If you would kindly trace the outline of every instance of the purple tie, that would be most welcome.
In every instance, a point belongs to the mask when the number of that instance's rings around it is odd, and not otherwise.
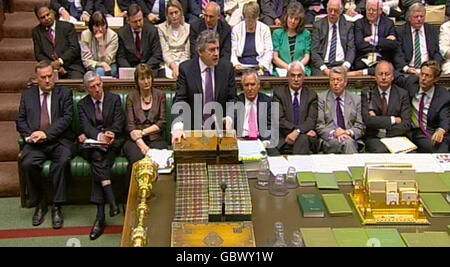
[[[297,126],[299,126],[300,112],[300,108],[298,98],[299,93],[297,92],[295,92],[294,95],[293,107],[294,115],[294,124]]]
[[[205,72],[205,92],[204,103],[205,105],[210,102],[214,101],[214,94],[213,90],[212,77],[211,68],[207,67]],[[204,120],[205,120],[211,116],[211,114],[204,114]]]
[[[96,101],[96,103],[95,108],[96,106],[95,112],[95,116],[97,125],[103,125],[103,118],[102,113],[100,108],[101,102],[102,101]]]
[[[47,103],[48,93],[43,93],[43,99],[41,107],[40,127],[40,130],[44,130],[43,131],[47,130],[50,126],[50,121],[49,116]]]
[[[418,123],[420,128],[424,133],[427,137],[427,138],[431,139],[432,137],[431,135],[425,127],[423,122],[424,108],[424,101],[426,94],[427,93],[423,92],[420,101],[419,106]]]
[[[341,99],[342,98],[338,97],[336,99],[336,110],[337,124],[341,129],[345,130],[345,124],[343,114],[340,103]]]

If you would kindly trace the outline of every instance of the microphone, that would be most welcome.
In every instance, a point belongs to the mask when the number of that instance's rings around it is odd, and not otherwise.
[[[220,185],[220,186],[222,193],[222,208],[221,221],[224,222],[225,222],[225,194],[227,187],[227,186],[226,182],[222,181]]]

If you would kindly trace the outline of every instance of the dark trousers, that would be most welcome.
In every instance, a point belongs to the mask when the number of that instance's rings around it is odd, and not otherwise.
[[[422,130],[418,128],[413,128],[408,134],[408,138],[418,147],[417,152],[422,153],[448,153],[449,149],[449,137],[447,136],[441,144],[437,146],[433,146],[430,139],[424,134]]]
[[[142,159],[145,156],[135,142],[131,140],[127,140],[124,145],[123,150],[123,151],[129,162],[129,166],[131,170],[133,164],[138,161]],[[146,144],[151,148],[160,149],[167,149],[168,146],[166,141],[165,141],[163,137],[160,138],[156,140],[152,141],[151,141],[147,138],[143,139]]]
[[[77,70],[67,70],[67,73],[64,75],[59,75],[59,78],[62,79],[82,79],[84,74],[81,72]]]
[[[359,70],[368,69],[368,75],[374,76],[375,72],[375,65],[371,67],[369,67],[360,59],[364,58],[363,57],[355,59],[352,70]]]
[[[104,198],[103,190],[101,182],[107,180],[111,180],[111,169],[115,161],[115,158],[119,155],[119,151],[113,148],[110,148],[106,151],[101,150],[96,148],[90,148],[88,149],[82,149],[80,153],[82,157],[91,163],[92,179],[91,202],[95,204],[103,204],[105,199]]]
[[[52,163],[50,169],[50,176],[53,182],[53,202],[56,204],[65,203],[67,196],[67,183],[70,176],[70,162],[72,155],[71,148],[59,143],[55,143],[53,144],[27,144],[23,147],[21,162],[23,173],[25,177],[29,193],[30,200],[33,204],[37,204],[44,200],[43,184],[44,180],[41,174],[44,162],[51,159]]]
[[[281,137],[283,140],[281,145],[278,150],[282,154],[308,154],[317,153],[317,143],[318,141],[316,137],[312,138],[308,136],[305,134],[300,134],[297,139],[293,146],[284,142],[285,137]]]
[[[375,137],[366,137],[364,141],[366,150],[366,152],[373,153],[390,153],[388,149],[386,147],[380,140],[379,138]]]

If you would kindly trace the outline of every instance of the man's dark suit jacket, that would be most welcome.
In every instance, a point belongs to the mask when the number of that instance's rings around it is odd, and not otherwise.
[[[119,41],[119,46],[117,54],[117,60],[119,67],[134,67],[140,63],[144,63],[150,66],[154,70],[160,69],[160,65],[163,61],[162,52],[158,31],[152,24],[146,21],[142,30],[141,37],[141,50],[142,56],[140,60],[136,57],[136,48],[133,33],[130,25],[125,25],[118,31]]]
[[[217,31],[219,35],[220,57],[222,59],[231,60],[231,29],[229,25],[225,22],[219,19],[217,27]],[[198,35],[207,28],[204,19],[200,19],[191,25],[190,30],[190,42],[191,58],[195,58],[198,55],[196,47],[196,43]]]
[[[263,93],[258,93],[257,106],[257,119],[259,127],[260,134],[261,136],[261,128],[259,124],[260,103],[267,103],[266,107],[267,111],[266,110],[267,123],[268,125],[264,128],[270,131],[271,129],[271,108],[272,98]],[[242,127],[238,127],[238,122],[241,121],[244,125],[245,113],[246,112],[236,112],[235,115],[235,119],[234,126],[237,131],[237,136],[241,137],[243,133],[237,130],[243,130],[243,125],[240,126]],[[245,105],[245,93],[241,93],[238,97],[236,101],[241,102]],[[270,140],[270,135],[265,137],[260,137],[261,140]]]
[[[101,128],[101,125],[97,125],[95,114],[95,106],[90,95],[88,95],[79,101],[78,107],[80,118],[81,131],[89,138],[96,140],[99,133],[109,131],[113,132],[115,135],[115,140],[112,147],[119,151],[124,141],[123,131],[125,124],[125,116],[121,106],[121,100],[119,96],[115,94],[104,92],[104,96],[102,114],[103,116],[103,132]]]
[[[72,131],[73,104],[72,91],[56,85],[51,94],[51,125],[45,132],[47,136],[47,142],[43,143],[53,143],[57,142],[62,145],[71,148],[75,137]],[[16,125],[17,130],[24,139],[30,136],[34,132],[40,130],[40,124],[41,106],[38,86],[35,86],[24,91],[22,95]]]
[[[63,67],[68,71],[78,71],[84,74],[84,69],[81,62],[80,49],[77,34],[74,27],[71,23],[59,21],[56,21],[55,37],[56,43],[56,48],[54,49],[51,41],[48,35],[48,30],[41,23],[32,30],[35,57],[37,61],[47,60],[51,62],[55,60],[53,57],[54,50],[58,57],[62,58],[64,63]]]
[[[51,0],[51,8],[56,12],[56,16],[59,17],[59,10],[62,6],[63,7],[70,13],[70,7],[71,3],[67,0]],[[81,0],[81,4],[83,8],[83,11],[85,11],[91,15],[93,14],[94,10],[94,1],[99,1],[97,0]]]
[[[427,129],[432,135],[439,127],[449,132],[450,128],[450,93],[443,87],[435,84],[435,89],[431,104],[427,116]],[[420,85],[418,76],[412,75],[407,78],[403,86],[409,93],[411,103],[416,94],[419,92]]]
[[[328,18],[326,17],[314,23],[312,33],[312,56],[312,64],[314,68],[319,69],[324,63],[325,58],[327,50],[328,42],[329,27]],[[339,33],[341,45],[345,56],[345,60],[352,64],[355,58],[356,50],[355,52],[354,33],[353,24],[349,22],[342,16],[341,16],[338,23],[339,25]]]
[[[188,0],[191,7],[190,13],[190,17],[194,16],[198,18],[199,18],[200,14],[202,14],[202,0]],[[219,5],[220,9],[220,13],[224,18],[224,0],[210,0],[210,2],[215,2]]]
[[[103,14],[108,15],[106,14],[114,15],[115,0],[94,0],[95,2],[95,10],[97,11],[101,11]],[[127,11],[128,11],[129,6],[132,4],[132,0],[117,0],[119,6],[122,12]]]
[[[411,107],[409,99],[409,95],[407,91],[393,84],[390,91],[388,102],[388,109],[387,116],[382,116],[381,97],[379,93],[378,87],[363,91],[361,96],[362,114],[363,120],[366,125],[366,136],[376,137],[379,129],[386,129],[386,137],[404,136],[409,131],[411,124]],[[401,123],[392,125],[391,120],[391,116],[400,117],[402,121]],[[369,111],[373,111],[377,116],[375,117],[369,116]]]
[[[280,1],[283,1],[283,15],[285,12],[286,8],[289,3],[289,1],[279,0],[273,1],[275,0],[261,0],[260,6],[261,8],[261,21],[270,26],[274,24],[274,20],[278,18],[278,19],[282,20],[282,16],[280,17],[277,16],[277,6]]]
[[[399,61],[398,65],[402,68],[410,63],[413,58],[414,49],[413,40],[410,23],[408,22],[400,27],[396,28],[396,34],[400,52]],[[426,44],[429,60],[435,60],[441,63],[445,60],[440,53],[439,44],[439,33],[437,29],[433,26],[426,23],[424,25]]]
[[[194,125],[194,94],[203,94],[202,80],[199,62],[199,57],[194,57],[196,58],[181,63],[179,67],[179,76],[177,82],[177,91],[175,96],[174,103],[181,102],[186,102],[191,109],[191,124]],[[232,65],[229,60],[220,59],[218,64],[214,70],[214,83],[215,101],[221,105],[223,112],[223,116],[225,117],[227,113],[226,106],[227,101],[235,103],[236,99],[236,93],[235,74]],[[192,130],[187,128],[187,124],[183,124],[186,130]]]
[[[355,36],[356,54],[357,52],[355,63],[359,61],[369,53],[374,52],[380,53],[383,59],[392,62],[398,62],[393,60],[396,58],[396,53],[398,46],[397,42],[385,38],[391,35],[395,37],[395,29],[393,21],[388,18],[384,15],[382,15],[379,22],[378,29],[378,43],[375,47],[369,43],[364,41],[364,38],[372,35],[371,25],[370,24],[366,17],[356,21],[355,24]]]
[[[274,90],[274,102],[279,102],[280,111],[279,112],[280,119],[279,120],[280,140],[278,148],[281,148],[285,143],[285,137],[297,128],[301,130],[301,134],[305,134],[311,130],[315,129],[318,113],[318,98],[317,93],[305,87],[301,88],[300,103],[300,125],[296,126],[294,122],[293,103],[291,93],[288,87],[278,88]]]

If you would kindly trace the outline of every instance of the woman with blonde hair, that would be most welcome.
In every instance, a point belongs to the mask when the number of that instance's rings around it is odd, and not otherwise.
[[[157,26],[159,34],[165,66],[166,77],[171,78],[177,78],[179,73],[179,64],[184,61],[190,59],[190,44],[189,39],[190,29],[190,25],[184,22],[183,9],[179,1],[175,0],[171,0],[167,3],[166,10],[166,14],[167,20]]]

